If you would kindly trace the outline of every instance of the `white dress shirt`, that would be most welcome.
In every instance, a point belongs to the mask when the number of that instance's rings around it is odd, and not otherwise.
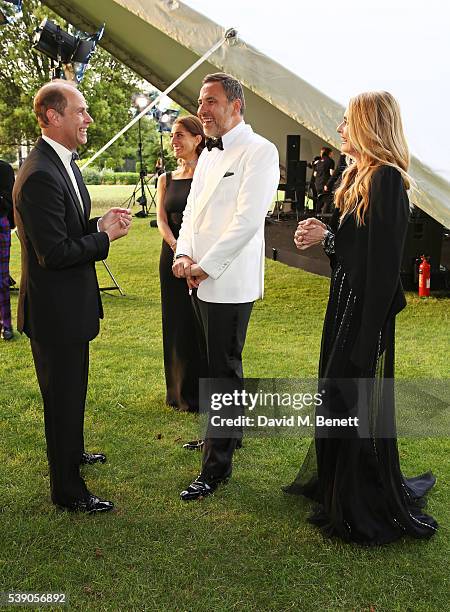
[[[210,175],[210,171],[218,162],[223,155],[225,150],[229,148],[240,134],[246,129],[246,125],[243,120],[228,132],[222,136],[222,140],[224,151],[223,151],[216,147],[212,148],[211,151],[206,151],[204,154],[205,159],[202,159],[202,163],[198,165],[196,169],[195,169],[198,193],[202,191],[207,180]]]
[[[224,151],[215,147],[208,151],[205,147],[200,156],[194,174],[177,243],[176,256],[183,254],[192,258],[209,276],[200,283],[197,295],[202,301],[218,303],[248,303],[263,296],[264,260],[264,230],[265,218],[279,181],[279,163],[277,149],[273,144],[253,132],[251,126],[242,121],[222,137]]]
[[[72,156],[72,151],[71,151],[61,144],[48,137],[49,136],[42,135],[42,139],[46,141],[55,151],[62,162],[70,178],[79,201],[82,209],[84,212],[84,207],[83,202],[78,186],[73,170],[71,166]]]

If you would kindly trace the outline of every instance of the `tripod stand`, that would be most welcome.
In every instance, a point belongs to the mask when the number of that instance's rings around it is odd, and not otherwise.
[[[111,291],[118,290],[121,296],[125,296],[125,294],[112,272],[107,263],[102,259],[102,263],[113,283],[113,286],[99,287],[99,291]],[[17,232],[17,228],[14,228],[11,232],[11,234],[15,234],[19,242],[21,241]],[[10,290],[18,291],[19,287],[15,286]]]
[[[141,218],[149,217],[149,208],[147,205],[148,200],[146,195],[148,194],[150,198],[150,209],[152,205],[156,208],[155,196],[150,188],[149,181],[147,178],[147,172],[143,162],[141,124],[141,119],[138,120],[138,154],[140,171],[138,180],[130,197],[125,201],[126,208],[130,208],[137,202],[142,208],[142,210],[137,212],[134,216]],[[139,198],[135,196],[140,192]]]

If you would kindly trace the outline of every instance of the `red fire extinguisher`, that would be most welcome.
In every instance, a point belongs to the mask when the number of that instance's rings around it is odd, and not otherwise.
[[[426,256],[422,255],[421,258],[422,262],[419,266],[419,297],[430,297],[430,269],[431,269]]]

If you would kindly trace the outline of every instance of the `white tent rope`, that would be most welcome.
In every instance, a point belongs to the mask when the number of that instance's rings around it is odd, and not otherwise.
[[[80,170],[84,170],[89,165],[105,151],[121,136],[138,121],[147,114],[149,110],[155,106],[159,101],[162,98],[172,91],[175,88],[188,76],[210,57],[216,50],[220,48],[229,37],[227,31],[224,37],[220,40],[179,77],[165,90],[137,115],[108,142],[80,167]]]

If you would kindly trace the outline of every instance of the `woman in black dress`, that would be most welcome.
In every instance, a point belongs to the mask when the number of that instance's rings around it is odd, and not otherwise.
[[[296,479],[285,491],[303,495],[318,503],[310,521],[322,528],[327,535],[335,535],[345,540],[374,545],[392,541],[404,535],[426,539],[435,533],[437,525],[434,519],[423,512],[424,496],[436,481],[431,473],[407,480],[401,473],[396,439],[393,380],[394,360],[395,315],[407,305],[400,282],[400,267],[409,214],[409,205],[406,191],[411,181],[408,175],[409,156],[397,101],[388,92],[371,92],[361,94],[352,99],[338,131],[342,138],[341,151],[354,160],[345,171],[335,197],[336,210],[330,228],[314,218],[299,223],[294,239],[299,250],[322,242],[331,261],[332,271],[329,300],[324,324],[319,371],[319,390],[324,392],[322,405],[316,410],[316,437]],[[359,427],[347,427],[338,418],[359,417]],[[317,416],[336,419],[330,427],[317,427]]]
[[[205,142],[202,126],[198,118],[193,116],[180,117],[172,126],[171,143],[179,164],[177,170],[163,174],[158,178],[157,195],[157,216],[158,228],[163,238],[159,269],[160,273],[164,359],[167,395],[166,400],[167,404],[180,410],[194,412],[198,411],[198,382],[200,370],[200,355],[196,333],[196,322],[186,280],[176,278],[172,273],[173,256],[176,249],[176,244],[196,164]]]

